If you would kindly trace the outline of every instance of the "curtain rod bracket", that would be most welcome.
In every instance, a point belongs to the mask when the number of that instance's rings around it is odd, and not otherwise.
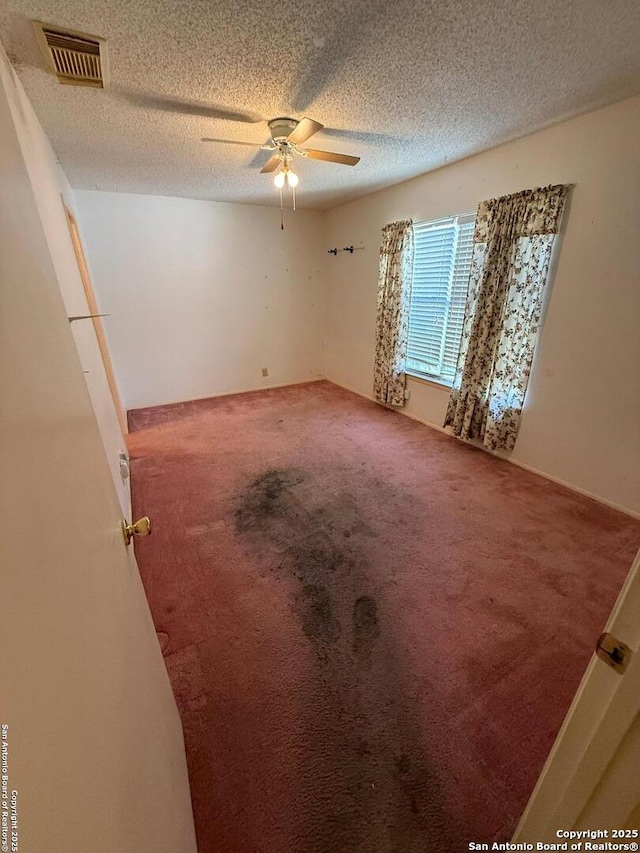
[[[348,252],[352,255],[355,250],[364,249],[364,246],[356,246],[350,245],[352,246],[346,246],[341,249],[335,248],[331,248],[326,251],[335,256],[340,252]]]

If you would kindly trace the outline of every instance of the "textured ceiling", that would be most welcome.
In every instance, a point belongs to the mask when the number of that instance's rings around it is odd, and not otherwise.
[[[636,0],[437,0],[351,0],[188,0],[104,0],[0,0],[0,36],[73,187],[269,204],[278,202],[271,178],[258,172],[269,153],[238,146],[201,143],[202,135],[264,143],[269,133],[261,118],[307,115],[327,126],[309,145],[362,156],[354,168],[316,161],[298,160],[300,206],[324,209],[580,113],[640,92],[640,2]],[[29,21],[35,18],[107,38],[112,84],[109,91],[59,85],[44,69]],[[211,105],[214,115],[201,115],[200,105]],[[185,113],[176,111],[181,100],[191,105]],[[219,115],[241,113],[242,122]]]

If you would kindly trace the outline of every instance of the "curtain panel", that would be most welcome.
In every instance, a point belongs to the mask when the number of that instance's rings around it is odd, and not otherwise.
[[[482,202],[477,211],[471,272],[458,362],[444,426],[452,426],[454,435],[466,440],[477,439],[490,449],[512,450],[515,444],[535,347],[544,292],[554,240],[558,230],[568,186],[556,185],[526,191]]]
[[[384,227],[380,253],[378,285],[374,378],[374,398],[379,403],[400,407],[405,405],[405,375],[412,273],[413,269],[414,245],[412,220],[406,220],[392,223]]]

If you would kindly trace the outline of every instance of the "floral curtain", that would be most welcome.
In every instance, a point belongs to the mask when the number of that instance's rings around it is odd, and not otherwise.
[[[377,308],[374,380],[374,396],[376,401],[387,405],[405,406],[405,375],[410,297],[414,248],[412,220],[405,220],[385,225],[380,251]]]
[[[480,203],[477,213],[470,280],[458,363],[444,426],[452,425],[454,435],[466,440],[477,439],[490,449],[513,449],[516,439],[537,337],[542,301],[554,239],[557,233],[568,186],[556,185],[521,192]]]

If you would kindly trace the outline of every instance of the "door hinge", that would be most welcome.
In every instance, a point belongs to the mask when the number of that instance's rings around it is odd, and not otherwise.
[[[130,466],[129,459],[125,451],[119,454],[119,469],[122,480],[125,481],[129,478],[130,474]]]
[[[628,645],[619,640],[610,633],[604,632],[598,639],[595,650],[597,656],[620,674],[623,674],[627,668],[633,652]]]

